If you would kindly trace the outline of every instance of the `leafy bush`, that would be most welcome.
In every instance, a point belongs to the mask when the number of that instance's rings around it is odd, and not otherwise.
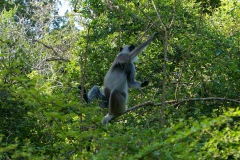
[[[87,1],[72,2],[75,14],[70,12],[61,18],[57,13],[58,4],[54,1],[23,2],[17,1],[18,7],[7,1],[0,2],[0,36],[0,159],[240,159],[240,135],[239,112],[240,94],[239,27],[240,5],[238,0],[225,0],[208,3],[204,1],[120,1]],[[136,65],[137,70],[136,79],[142,81],[146,79],[150,80],[150,86],[140,90],[129,90],[129,96],[128,107],[140,104],[135,109],[120,116],[105,127],[101,123],[102,118],[107,114],[107,109],[98,108],[97,103],[87,104],[83,101],[77,86],[82,83],[88,90],[94,85],[101,86],[106,73],[118,51],[119,47],[127,43],[139,44],[154,32],[159,32],[158,36],[139,57],[140,61]],[[75,26],[80,18],[81,28]]]

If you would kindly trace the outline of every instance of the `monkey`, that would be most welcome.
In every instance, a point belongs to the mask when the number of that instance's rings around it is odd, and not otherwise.
[[[105,125],[112,119],[117,115],[126,111],[127,107],[126,108],[126,104],[128,97],[128,88],[139,88],[144,87],[148,85],[148,81],[142,82],[135,81],[135,67],[133,63],[136,59],[138,54],[141,53],[142,50],[148,46],[153,39],[155,35],[154,33],[146,42],[145,42],[136,48],[133,46],[125,46],[120,52],[115,59],[107,73],[104,79],[104,83],[103,90],[105,96],[108,100],[109,109],[107,114],[102,121],[102,124]]]
[[[149,81],[139,82],[135,80],[135,74],[136,70],[133,63],[137,61],[137,55],[150,44],[156,34],[156,33],[146,41],[136,48],[134,45],[126,45],[125,47],[121,48],[119,53],[112,64],[106,75],[104,79],[103,92],[102,92],[97,85],[93,86],[91,90],[90,90],[88,94],[85,88],[84,89],[83,99],[88,103],[90,103],[97,98],[99,101],[99,106],[103,108],[108,108],[108,113],[102,121],[102,124],[105,125],[113,118],[117,115],[124,112],[127,108],[126,109],[126,104],[128,97],[128,88],[139,88],[147,86]],[[77,87],[81,90],[81,86]]]
[[[97,85],[94,85],[91,90],[87,93],[87,91],[84,87],[83,99],[84,99],[86,103],[90,103],[96,99],[99,100],[99,106],[102,108],[107,108],[108,106],[109,100],[109,96],[105,96],[102,91],[101,91]],[[142,84],[139,82],[135,81],[135,71],[136,73],[135,67],[133,63],[137,61],[137,57],[138,56],[134,57],[132,61],[125,67],[124,71],[127,77],[127,81],[129,89],[130,88],[140,88],[139,86],[143,85],[142,86],[142,87],[148,85],[148,81],[143,82]],[[120,51],[120,53],[125,53],[130,52],[135,49],[135,46],[133,45],[126,45],[123,49],[121,46]],[[78,87],[81,91],[81,85],[80,85]]]

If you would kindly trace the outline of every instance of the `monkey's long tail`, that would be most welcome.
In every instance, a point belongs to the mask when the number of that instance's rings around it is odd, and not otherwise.
[[[113,115],[111,115],[107,114],[102,121],[102,124],[105,125],[115,116]]]

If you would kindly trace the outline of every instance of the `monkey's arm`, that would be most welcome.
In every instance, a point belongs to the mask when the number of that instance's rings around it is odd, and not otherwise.
[[[140,53],[150,44],[154,37],[157,33],[154,33],[150,38],[139,46],[134,49],[134,50],[129,53],[130,57],[130,59],[133,59],[135,57]]]
[[[137,47],[128,54],[119,54],[116,58],[114,62],[115,64],[118,63],[128,63],[130,62],[140,53],[150,44],[154,37],[157,33],[154,34],[146,41],[139,46]]]
[[[119,54],[116,58],[114,62],[114,64],[123,63],[127,63],[131,62],[132,59],[131,58],[128,54]]]
[[[127,72],[127,77],[128,87],[131,88],[139,88],[144,87],[148,85],[148,81],[140,82],[136,81],[135,78],[135,71],[136,73],[135,67],[133,63],[131,63],[126,67],[127,69],[126,74]]]

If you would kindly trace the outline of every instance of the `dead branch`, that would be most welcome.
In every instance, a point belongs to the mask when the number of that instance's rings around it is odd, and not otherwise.
[[[162,27],[163,27],[164,31],[168,29],[166,27],[162,20],[160,13],[159,13],[157,8],[153,0],[152,0],[152,4],[155,10],[160,22]]]
[[[71,62],[69,61],[71,60],[60,57],[51,57],[49,58],[45,58],[42,60],[36,65],[34,65],[36,66],[32,68],[35,69],[39,69],[39,67],[42,63],[47,62],[54,61],[58,61]]]
[[[53,57],[44,59],[46,61],[58,61],[71,62],[69,61],[71,60],[60,57]]]
[[[53,52],[55,56],[59,56],[58,52],[51,46],[44,43],[36,39],[33,39],[33,41],[35,41],[41,44],[45,47],[53,51]]]

